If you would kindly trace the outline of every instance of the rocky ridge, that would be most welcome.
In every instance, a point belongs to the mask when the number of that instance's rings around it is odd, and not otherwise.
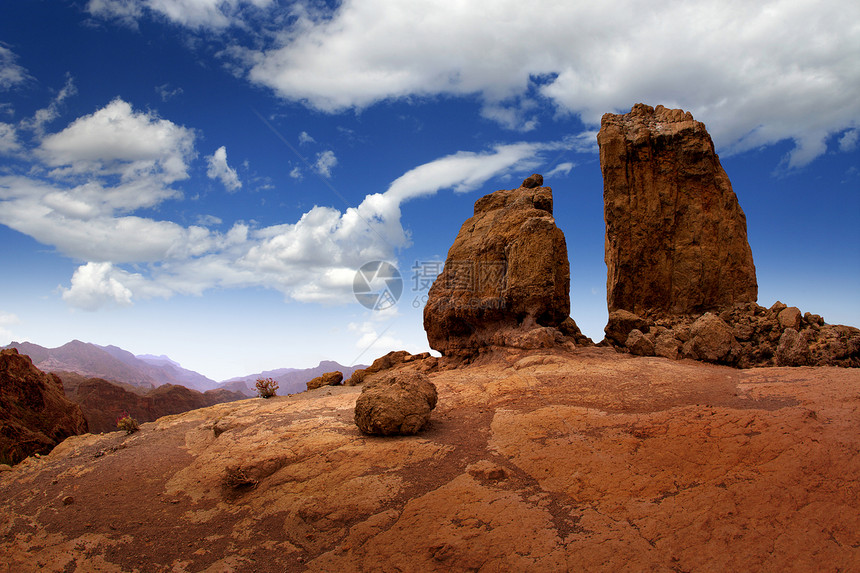
[[[16,349],[0,349],[0,463],[15,464],[31,455],[49,453],[54,446],[69,436],[87,432],[87,423],[80,407],[66,398],[60,378],[55,375],[42,372],[35,367],[29,357],[19,354]]]

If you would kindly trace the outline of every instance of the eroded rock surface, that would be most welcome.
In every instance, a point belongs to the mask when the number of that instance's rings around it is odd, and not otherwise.
[[[362,434],[353,423],[353,409],[362,388],[333,385],[330,395],[307,393],[223,404],[145,423],[138,433],[73,436],[42,459],[31,458],[0,475],[0,553],[3,565],[17,573],[72,570],[161,572],[240,571],[445,571],[853,571],[860,560],[860,503],[857,498],[860,409],[860,370],[822,367],[741,370],[697,362],[628,356],[607,348],[565,350],[555,346],[428,375],[440,395],[432,424],[419,435],[383,439]]]
[[[431,412],[437,405],[437,390],[425,374],[401,371],[389,374],[375,381],[365,384],[355,406],[354,417],[356,425],[363,433],[373,435],[412,435],[422,430],[430,418]]]
[[[607,299],[610,312],[621,309],[652,318],[703,313],[724,308],[737,303],[756,302],[757,284],[752,255],[747,238],[746,219],[704,125],[682,110],[636,104],[628,114],[604,114],[597,138],[604,183],[604,210],[606,226]]]
[[[28,356],[19,354],[16,349],[5,349],[0,352],[0,461],[15,464],[33,454],[47,454],[66,437],[87,432],[87,423],[79,406],[66,398],[60,378],[53,374],[46,374],[35,367]]]
[[[518,189],[501,190],[483,197],[475,203],[474,215],[465,221],[448,253],[444,268],[429,291],[429,299],[424,309],[424,324],[430,346],[448,357],[471,358],[490,346],[501,344],[544,344],[543,335],[537,332],[529,336],[528,331],[541,327],[558,328],[569,318],[570,306],[569,290],[570,278],[566,244],[563,233],[554,223],[552,189],[543,185],[543,178],[536,174],[526,179]]]

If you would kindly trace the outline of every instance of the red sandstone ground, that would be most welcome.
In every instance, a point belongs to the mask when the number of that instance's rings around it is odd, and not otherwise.
[[[138,571],[142,572],[313,571],[860,571],[860,370],[824,367],[739,370],[687,361],[633,357],[602,348],[512,353],[430,376],[440,394],[429,429],[415,437],[375,438],[362,435],[351,421],[360,387],[327,387],[297,396],[239,401],[159,419],[129,437],[119,433],[70,437],[48,457],[29,460],[0,475],[0,571]],[[233,475],[258,484],[235,488],[225,485],[225,471],[239,467]]]

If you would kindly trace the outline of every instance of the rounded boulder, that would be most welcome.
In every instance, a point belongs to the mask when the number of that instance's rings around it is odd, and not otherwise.
[[[415,372],[394,372],[366,385],[356,403],[354,414],[354,419],[357,426],[363,433],[373,435],[410,435],[418,433],[429,420],[431,411],[436,407],[437,395],[435,386],[431,383],[426,375]]]

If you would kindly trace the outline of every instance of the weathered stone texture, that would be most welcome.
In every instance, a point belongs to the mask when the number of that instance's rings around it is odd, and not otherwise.
[[[474,215],[465,222],[448,253],[444,269],[431,287],[424,311],[424,324],[430,346],[448,357],[468,358],[496,342],[511,337],[499,336],[500,332],[515,330],[525,331],[538,327],[560,327],[569,316],[570,306],[569,290],[570,280],[566,242],[552,215],[553,207],[552,189],[542,186],[543,178],[536,174],[526,179],[520,188],[509,190],[501,190],[481,198],[475,204]]]
[[[747,239],[746,219],[704,125],[682,110],[636,104],[627,115],[604,114],[597,138],[604,181],[604,211],[606,226],[605,258],[608,269],[607,298],[609,311],[623,309],[640,315],[653,317],[701,313],[723,308],[739,302],[754,302],[757,297],[757,284],[752,255]]]

